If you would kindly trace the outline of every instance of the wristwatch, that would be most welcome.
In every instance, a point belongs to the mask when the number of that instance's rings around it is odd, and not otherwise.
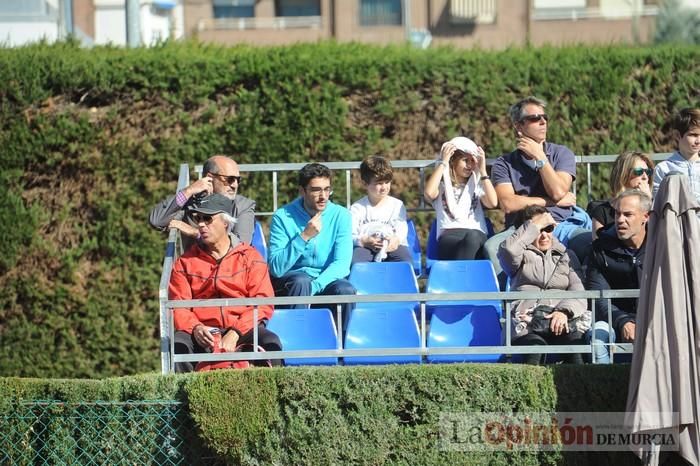
[[[538,170],[539,170],[545,166],[547,162],[547,159],[543,159],[541,160],[537,160],[535,163],[535,169]]]

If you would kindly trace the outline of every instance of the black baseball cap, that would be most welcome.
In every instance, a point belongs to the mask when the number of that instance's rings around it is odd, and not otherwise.
[[[191,211],[208,215],[213,215],[221,213],[226,213],[231,214],[233,205],[232,200],[222,194],[214,193],[199,200],[192,206]]]

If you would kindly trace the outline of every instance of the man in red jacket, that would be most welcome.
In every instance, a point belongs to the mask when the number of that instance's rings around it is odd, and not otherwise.
[[[235,221],[231,216],[231,200],[220,194],[212,194],[202,199],[192,210],[192,217],[196,223],[199,234],[197,242],[177,260],[173,268],[169,285],[170,300],[274,297],[266,262],[254,248],[238,239],[231,231]],[[175,340],[175,354],[186,354],[212,352],[215,341],[212,332],[221,332],[220,346],[223,350],[232,352],[240,345],[252,345],[254,325],[258,327],[258,344],[268,351],[281,351],[281,344],[277,335],[266,329],[266,322],[272,317],[273,309],[271,305],[260,305],[258,309],[258,321],[253,322],[253,306],[174,308]],[[183,362],[175,365],[176,372],[188,372],[194,369],[193,363]]]

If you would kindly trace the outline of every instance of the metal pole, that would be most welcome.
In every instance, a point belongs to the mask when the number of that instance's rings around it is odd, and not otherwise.
[[[403,0],[403,17],[405,32],[406,40],[410,42],[411,34],[411,4],[410,6],[412,0]]]
[[[63,38],[69,37],[74,34],[73,21],[73,0],[60,0],[60,16],[59,35]]]
[[[133,48],[140,46],[141,43],[140,32],[139,8],[140,9],[139,0],[126,0],[126,27],[127,43],[128,47]]]

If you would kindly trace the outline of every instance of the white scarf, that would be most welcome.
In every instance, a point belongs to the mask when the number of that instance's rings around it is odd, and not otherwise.
[[[451,168],[448,166],[443,171],[444,194],[448,212],[457,220],[466,220],[472,214],[471,209],[471,193],[475,192],[481,177],[477,170],[472,172],[461,194],[459,200],[455,200],[455,194],[450,175]],[[465,153],[471,154],[478,158],[478,152],[476,144],[468,138],[464,137],[456,137],[447,142],[453,144],[457,149]]]

